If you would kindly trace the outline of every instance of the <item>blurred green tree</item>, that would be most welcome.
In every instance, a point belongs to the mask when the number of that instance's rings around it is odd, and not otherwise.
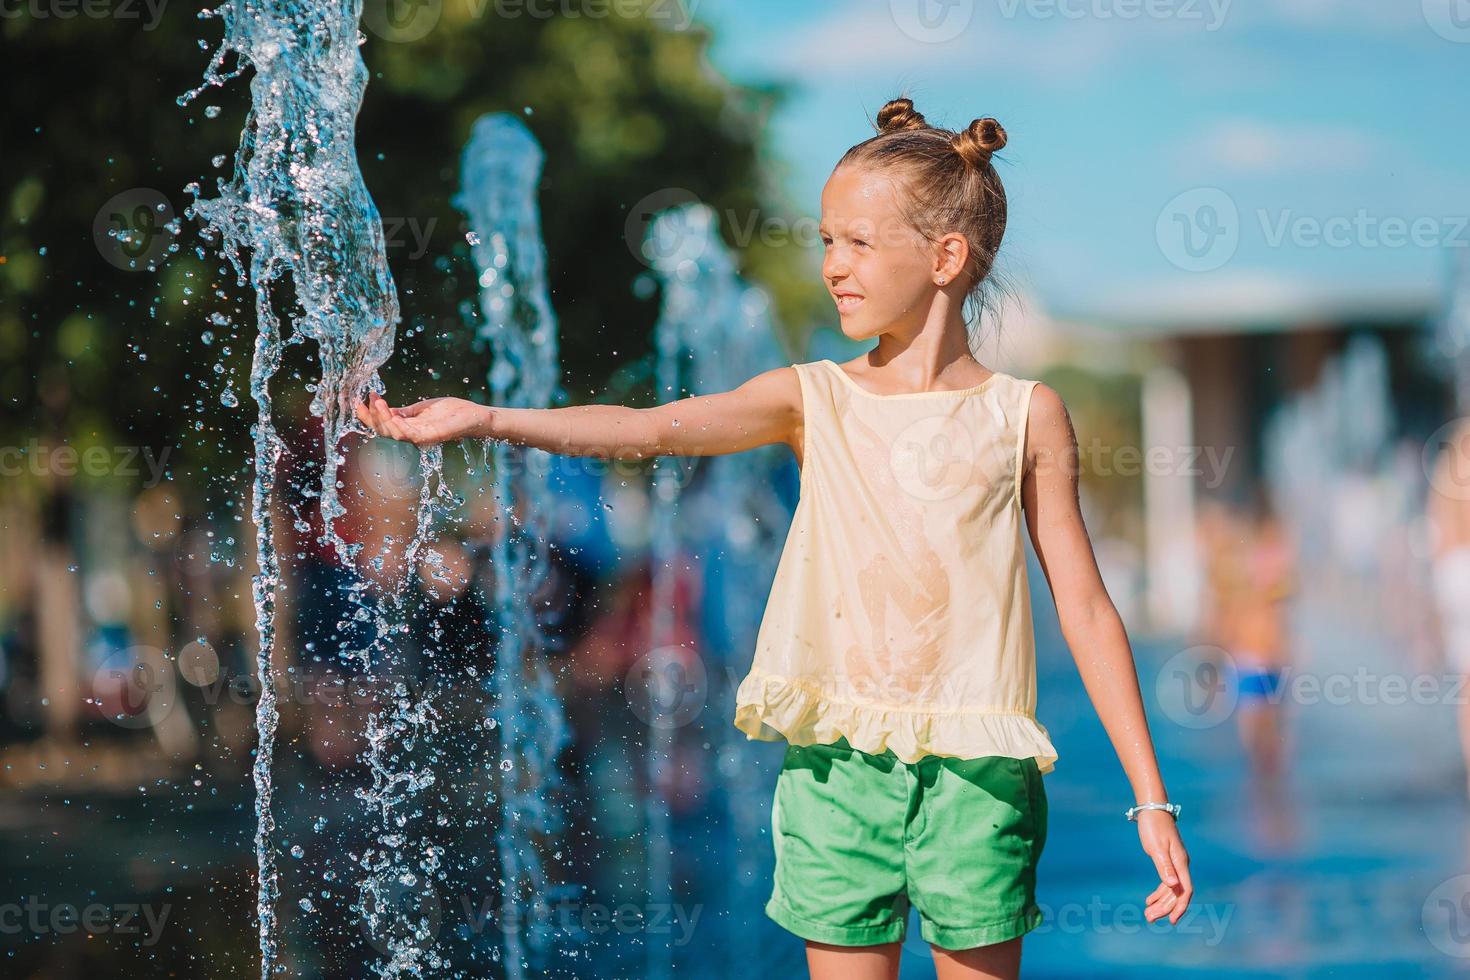
[[[358,122],[358,157],[384,223],[405,320],[384,378],[401,399],[453,392],[483,397],[488,355],[472,348],[463,308],[476,295],[461,216],[449,202],[458,185],[459,154],[474,120],[487,111],[518,111],[547,152],[541,201],[554,307],[560,320],[566,384],[574,397],[652,403],[651,338],[659,296],[631,288],[646,267],[627,238],[630,213],[681,189],[714,206],[747,276],[773,293],[777,322],[802,325],[821,297],[820,282],[793,259],[791,240],[731,234],[735,226],[793,220],[765,168],[764,123],[785,94],[780,87],[743,88],[721,78],[708,63],[709,31],[669,0],[545,4],[484,0],[366,0],[363,54],[372,77]],[[0,122],[0,437],[13,446],[35,437],[77,445],[170,445],[175,479],[198,486],[210,476],[236,490],[248,457],[251,301],[187,218],[185,185],[199,179],[207,190],[231,165],[248,104],[248,74],[180,109],[175,98],[197,85],[221,24],[179,4],[118,3],[32,6],[0,20],[0,72],[9,105]],[[275,384],[283,413],[303,413],[315,352],[300,344]],[[239,407],[220,405],[225,386],[233,387]],[[234,328],[210,324],[217,312],[233,316]]]

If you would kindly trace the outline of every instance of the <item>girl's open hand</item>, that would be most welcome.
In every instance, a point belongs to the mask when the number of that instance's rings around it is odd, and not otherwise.
[[[356,407],[357,417],[378,435],[403,441],[422,447],[465,438],[483,437],[489,434],[490,408],[467,400],[449,397],[428,399],[400,408],[391,408],[381,396],[370,392],[368,404],[359,403]]]
[[[1177,828],[1176,818],[1163,810],[1147,810],[1136,815],[1141,843],[1146,853],[1153,859],[1161,880],[1160,884],[1148,897],[1145,909],[1145,919],[1152,923],[1168,913],[1171,924],[1176,924],[1186,911],[1193,891],[1188,869],[1189,860]]]

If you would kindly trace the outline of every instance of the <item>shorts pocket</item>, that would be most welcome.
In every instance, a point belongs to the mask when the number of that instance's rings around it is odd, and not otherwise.
[[[1034,757],[1014,759],[1023,789],[1025,806],[1032,843],[1032,862],[1038,859],[1045,843],[1047,833],[1048,811],[1045,789],[1038,765]]]

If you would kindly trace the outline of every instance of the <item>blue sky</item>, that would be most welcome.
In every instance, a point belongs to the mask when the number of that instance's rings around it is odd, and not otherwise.
[[[1010,134],[1000,169],[1012,205],[1004,268],[1052,312],[1075,316],[1163,318],[1423,301],[1442,293],[1450,250],[1470,250],[1470,143],[1464,99],[1470,88],[1470,0],[683,0],[716,34],[711,60],[721,73],[738,82],[784,80],[796,94],[771,125],[774,150],[789,167],[789,194],[805,214],[817,214],[821,185],[844,149],[872,134],[868,120],[889,97],[907,93],[933,123],[957,129],[981,114],[997,116]]]

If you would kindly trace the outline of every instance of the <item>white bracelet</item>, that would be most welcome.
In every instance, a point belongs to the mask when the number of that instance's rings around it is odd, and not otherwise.
[[[1158,809],[1167,811],[1177,820],[1179,813],[1182,808],[1180,804],[1164,802],[1148,802],[1129,807],[1125,814],[1126,818],[1130,821],[1135,821],[1136,814],[1142,811]]]

